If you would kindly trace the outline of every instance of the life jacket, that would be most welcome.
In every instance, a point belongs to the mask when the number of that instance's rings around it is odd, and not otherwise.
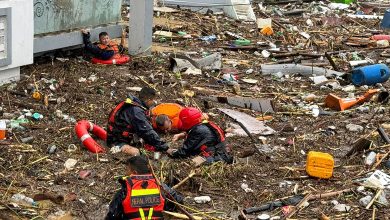
[[[204,157],[208,157],[213,156],[214,152],[220,147],[225,148],[225,133],[217,124],[213,123],[215,122],[207,121],[206,120],[201,123],[203,124],[210,128],[216,134],[218,138],[218,144],[214,146],[208,146],[204,144],[200,146],[201,153]]]
[[[133,106],[136,106],[142,108],[145,112],[146,116],[147,115],[149,114],[147,109],[141,105],[129,98],[128,98],[120,103],[113,109],[109,115],[108,126],[107,139],[107,143],[108,145],[112,144],[113,139],[122,139],[126,142],[131,142],[133,138],[134,133],[132,125],[128,123],[122,122],[117,121],[117,116],[124,110]]]
[[[118,44],[113,41],[110,41],[108,45],[106,45],[99,43],[97,45],[101,50],[112,51],[114,51],[114,56],[111,58],[116,59],[120,58],[120,56]]]
[[[122,202],[124,216],[130,220],[152,220],[163,219],[163,214],[162,212],[164,207],[165,201],[161,194],[160,189],[156,182],[155,178],[150,174],[146,175],[132,175],[129,177],[124,177],[126,180],[126,185],[127,193],[125,198]]]

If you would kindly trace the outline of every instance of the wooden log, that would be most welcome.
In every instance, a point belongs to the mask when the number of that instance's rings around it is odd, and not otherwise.
[[[353,188],[348,188],[350,189],[346,189],[338,191],[326,193],[313,195],[310,197],[309,201],[325,198],[327,198],[339,195],[343,193],[352,192]]]
[[[293,216],[296,212],[298,212],[307,201],[309,201],[312,196],[312,194],[310,193],[304,197],[293,209],[290,213],[283,218],[284,219],[288,219]]]
[[[370,209],[370,208],[380,195],[381,194],[383,190],[381,189],[379,189],[374,197],[366,207],[366,209]]]
[[[150,157],[147,157],[149,166],[151,170],[152,174],[155,179],[161,190],[162,191],[164,191],[168,199],[171,199],[172,201],[177,203],[177,202],[173,196],[168,192],[165,191],[163,186],[162,186],[160,181],[157,177],[154,171],[153,167],[149,158]],[[194,216],[191,214],[186,210],[179,205],[175,206],[189,218],[187,219],[194,220],[195,220]]]
[[[191,170],[190,174],[177,184],[171,188],[176,189],[182,185],[196,174],[196,170]]]
[[[183,214],[174,212],[164,211],[162,212],[166,214],[167,214],[179,219],[189,219],[189,217]],[[202,217],[194,216],[192,217],[196,220],[202,220]]]

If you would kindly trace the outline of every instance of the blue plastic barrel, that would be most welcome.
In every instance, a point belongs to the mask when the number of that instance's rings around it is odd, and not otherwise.
[[[387,9],[385,12],[384,16],[381,23],[381,27],[385,29],[390,29],[390,9]]]
[[[368,85],[374,85],[377,83],[382,83],[388,80],[390,76],[390,70],[387,65],[383,64],[374,64],[376,65],[371,65],[357,68],[352,71],[352,83],[357,86]]]

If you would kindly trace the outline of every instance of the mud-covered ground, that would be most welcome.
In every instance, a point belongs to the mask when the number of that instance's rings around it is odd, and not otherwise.
[[[247,137],[229,137],[228,142],[232,147],[236,160],[232,165],[217,164],[201,168],[198,174],[177,189],[186,197],[185,205],[207,214],[195,214],[204,218],[237,219],[242,209],[298,194],[319,194],[357,187],[355,180],[367,177],[370,167],[364,165],[363,151],[352,157],[344,157],[355,141],[364,136],[373,141],[376,153],[386,153],[388,149],[375,130],[379,125],[388,123],[389,106],[372,101],[364,105],[369,108],[364,111],[354,109],[340,113],[329,110],[335,114],[316,117],[303,107],[316,104],[322,106],[324,98],[331,92],[347,98],[349,92],[316,86],[307,77],[296,75],[280,79],[276,77],[261,75],[260,64],[278,62],[284,59],[294,59],[288,62],[300,62],[303,56],[265,57],[254,54],[268,48],[255,42],[273,42],[283,51],[279,54],[287,53],[289,48],[301,53],[320,54],[325,52],[342,50],[357,51],[360,59],[369,58],[376,63],[387,59],[379,55],[385,50],[370,45],[350,46],[346,43],[357,40],[350,37],[370,37],[378,25],[378,21],[352,20],[341,15],[341,23],[331,26],[324,24],[324,17],[336,17],[332,13],[326,16],[307,13],[315,25],[308,26],[303,16],[274,18],[285,27],[274,26],[275,35],[266,38],[257,31],[256,24],[234,21],[221,15],[204,15],[183,10],[176,13],[163,13],[155,19],[155,30],[186,31],[193,39],[174,38],[165,40],[155,36],[152,56],[135,57],[129,65],[119,66],[94,65],[82,59],[80,51],[56,54],[56,58],[52,60],[48,57],[36,58],[35,64],[23,67],[21,81],[2,86],[0,90],[0,103],[2,118],[15,119],[24,114],[23,109],[30,109],[43,115],[42,119],[23,124],[25,130],[15,129],[8,133],[8,139],[0,142],[0,219],[55,219],[59,216],[71,216],[75,219],[103,219],[110,200],[119,186],[114,177],[125,174],[122,162],[126,157],[119,154],[91,154],[81,145],[74,132],[75,121],[86,119],[105,127],[109,111],[129,93],[136,94],[132,87],[154,86],[160,93],[160,102],[176,102],[199,107],[210,115],[211,119],[226,128],[231,120],[219,112],[216,107],[233,108],[257,117],[263,115],[258,112],[222,104],[214,103],[210,109],[205,109],[202,96],[215,95],[233,95],[233,88],[218,81],[222,74],[218,71],[204,71],[200,77],[170,72],[169,52],[191,52],[193,58],[199,58],[218,51],[223,55],[223,68],[236,68],[240,78],[258,79],[256,85],[239,81],[242,95],[254,97],[273,99],[276,111],[266,125],[277,131],[274,135],[266,136],[266,142],[273,150],[263,155],[256,153],[248,157],[240,158],[254,149],[254,143]],[[358,203],[369,189],[362,192],[354,191],[327,198],[317,199],[309,202],[309,206],[296,213],[292,219],[309,219],[320,218],[322,214],[333,219],[372,219],[373,208],[366,209]],[[332,154],[335,158],[335,167],[333,177],[327,180],[308,178],[305,170],[306,156],[309,151],[320,151]],[[170,186],[174,185],[191,173],[193,167],[188,160],[173,160],[163,157],[160,161],[153,161],[155,174]],[[40,202],[40,207],[13,206],[10,197],[19,192],[32,197],[39,193],[52,193],[64,196],[64,202],[57,204],[48,201]],[[253,48],[231,49],[227,48],[232,39],[222,32],[231,31],[251,40]],[[349,71],[347,61],[352,60],[353,54],[345,52],[345,56],[333,56],[340,70]],[[389,219],[388,209],[376,203],[375,219]],[[348,212],[337,212],[333,208],[332,199],[352,207]],[[309,41],[289,28],[294,25],[314,36]],[[213,200],[205,204],[195,204],[193,197],[207,194]],[[196,36],[216,34],[219,40],[212,43],[201,41]],[[266,213],[272,216],[283,216],[281,209],[277,209],[246,216],[253,220],[257,214]],[[78,161],[72,171],[65,171],[64,162],[70,158]],[[349,124],[363,125],[364,131],[352,132],[345,127]],[[33,89],[37,89],[45,96],[39,101],[35,101],[31,96]],[[89,170],[93,173],[85,179],[79,179],[79,172],[83,170]],[[184,90],[196,91],[194,97],[183,96]],[[21,138],[34,137],[33,141],[27,144],[21,143]],[[240,187],[245,182],[254,192],[246,192]],[[49,155],[47,148],[56,145],[58,151]],[[357,88],[353,93],[360,96],[367,88]],[[382,164],[376,168],[389,173],[389,169]],[[338,79],[342,87],[349,84],[348,80]],[[325,68],[332,68],[324,56]],[[383,83],[383,89],[389,89],[389,83]],[[258,6],[254,6],[256,14],[260,17]],[[253,69],[252,73],[246,74],[247,69]],[[168,142],[171,135],[164,135]],[[315,94],[313,98],[306,98],[310,94]],[[203,91],[193,87],[202,87]],[[196,211],[188,209],[192,214]],[[292,6],[282,6],[287,9]]]

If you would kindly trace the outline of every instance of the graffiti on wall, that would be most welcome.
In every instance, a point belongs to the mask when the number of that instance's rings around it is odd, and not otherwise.
[[[37,17],[41,17],[46,13],[51,10],[56,13],[60,13],[62,11],[67,10],[71,10],[73,6],[72,1],[66,0],[35,0],[34,3],[34,16]],[[107,0],[110,1],[112,0]]]

